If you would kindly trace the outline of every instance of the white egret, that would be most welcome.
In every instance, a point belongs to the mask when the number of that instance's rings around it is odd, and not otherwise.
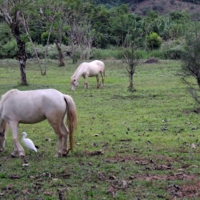
[[[32,140],[28,138],[25,137],[27,137],[27,133],[26,132],[22,132],[23,137],[22,135],[22,141],[27,148],[35,152],[37,152],[37,150]]]

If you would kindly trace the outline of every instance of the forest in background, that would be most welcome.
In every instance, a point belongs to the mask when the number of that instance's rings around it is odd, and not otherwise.
[[[19,18],[19,28],[18,32],[20,36],[20,40],[26,44],[26,51],[28,59],[34,57],[36,50],[39,57],[44,59],[45,53],[52,59],[57,59],[59,55],[56,49],[53,46],[57,40],[58,47],[62,49],[65,56],[70,56],[74,62],[78,59],[103,58],[101,49],[110,49],[109,53],[111,57],[115,57],[119,59],[123,57],[122,53],[123,49],[129,47],[132,40],[138,49],[138,52],[143,56],[143,50],[150,52],[156,50],[160,50],[153,55],[168,59],[175,59],[179,58],[183,50],[185,42],[185,35],[195,29],[194,25],[198,20],[198,13],[193,12],[192,14],[185,10],[179,11],[173,10],[167,14],[160,14],[158,9],[149,9],[145,11],[145,15],[142,16],[130,10],[130,1],[111,1],[89,0],[80,1],[82,0],[71,1],[67,0],[59,1],[48,1],[44,0],[23,5],[23,1],[18,1],[7,10],[8,15],[7,18],[2,14],[6,7],[4,2],[13,2],[0,0],[1,8],[0,19],[0,58],[14,58],[17,54],[17,43],[15,38],[12,33],[12,25],[7,23],[9,22],[4,19],[10,19],[14,22],[16,18],[16,9],[23,13]],[[131,2],[137,4],[151,2],[147,0],[141,1],[137,0]],[[116,3],[120,4],[119,6],[107,7],[101,4],[114,4]],[[170,5],[178,1],[171,0]],[[34,52],[32,49],[33,43],[35,47]],[[199,1],[192,1],[193,4]]]
[[[116,6],[118,6],[122,4],[129,4],[129,6],[137,5],[138,4],[142,2],[147,2],[151,1],[151,3],[155,2],[155,0],[154,1],[148,0],[93,0],[94,3],[99,4],[103,4],[109,7]],[[183,2],[187,2],[191,3],[198,4],[200,3],[200,0],[179,0],[177,1]],[[166,1],[170,1],[171,4],[174,4],[175,2],[175,0],[168,0]]]

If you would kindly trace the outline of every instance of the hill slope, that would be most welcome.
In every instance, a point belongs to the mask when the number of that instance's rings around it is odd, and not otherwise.
[[[166,14],[172,11],[187,11],[190,13],[196,13],[200,12],[200,5],[188,2],[183,2],[179,0],[148,0],[132,5],[131,6],[132,11],[137,14],[141,15],[145,15],[149,9],[152,10],[156,10],[161,14]]]

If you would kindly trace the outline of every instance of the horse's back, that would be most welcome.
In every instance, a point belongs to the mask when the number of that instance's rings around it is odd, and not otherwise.
[[[60,112],[60,113],[65,112],[66,108],[66,104],[64,100],[64,97],[62,93],[54,89],[42,89],[38,90],[18,91],[13,92],[8,96],[7,97],[3,104],[3,114],[5,118],[9,118],[9,120],[16,120],[23,123],[35,123],[43,120],[47,118],[48,115],[53,114]]]
[[[103,62],[99,60],[95,60],[89,63],[88,64],[89,76],[97,75],[99,73],[104,73],[105,69],[105,66]]]

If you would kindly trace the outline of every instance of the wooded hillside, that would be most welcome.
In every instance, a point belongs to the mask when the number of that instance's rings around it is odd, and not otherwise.
[[[93,1],[97,4],[102,4],[106,6],[107,7],[111,7],[118,6],[124,4],[128,4],[131,11],[137,14],[142,15],[146,15],[149,10],[155,10],[159,12],[160,14],[164,14],[168,13],[172,11],[181,11],[186,10],[190,13],[195,13],[200,11],[200,0],[107,0],[95,0]]]

